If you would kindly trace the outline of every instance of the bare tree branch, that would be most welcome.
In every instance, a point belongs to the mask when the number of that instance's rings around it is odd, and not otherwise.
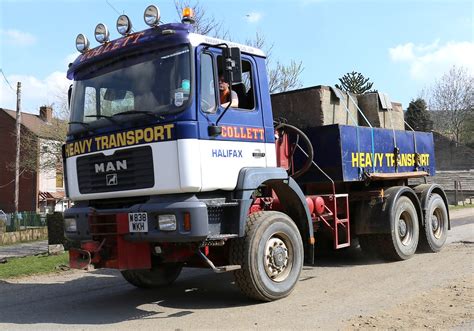
[[[199,34],[208,35],[216,38],[225,39],[229,39],[229,31],[223,27],[223,21],[217,20],[214,16],[210,16],[207,12],[205,8],[198,1],[184,0],[175,0],[175,8],[180,21],[181,20],[182,12],[184,8],[188,7],[193,10],[194,14],[195,23],[193,24],[194,32]]]
[[[435,129],[451,136],[457,142],[462,142],[460,137],[464,135],[466,121],[473,116],[474,108],[474,77],[470,74],[466,68],[454,66],[438,80],[434,84],[430,92],[430,109],[436,113],[434,117],[434,125]]]

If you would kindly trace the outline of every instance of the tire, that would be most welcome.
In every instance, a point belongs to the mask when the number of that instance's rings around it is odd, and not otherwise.
[[[139,288],[156,288],[161,287],[172,284],[176,280],[180,273],[182,268],[182,264],[161,264],[163,265],[156,266],[151,269],[147,270],[142,269],[138,270],[125,270],[121,271],[122,276],[131,284]]]
[[[298,229],[294,222],[285,214],[273,211],[265,211],[251,214],[247,220],[245,237],[232,240],[230,251],[230,259],[232,263],[241,265],[241,269],[234,271],[235,280],[237,285],[246,296],[261,301],[274,301],[288,296],[293,290],[299,278],[303,265],[304,253],[302,240]]]
[[[429,199],[427,204],[427,208],[425,216],[424,229],[424,233],[420,236],[419,251],[424,252],[439,252],[446,242],[448,229],[448,214],[446,206],[441,196],[437,194],[432,194]]]
[[[378,252],[381,257],[385,259],[399,261],[408,259],[412,257],[416,251],[418,245],[419,235],[419,224],[417,212],[413,203],[407,196],[401,196],[395,203],[394,210],[391,221],[391,234],[377,234],[373,239],[378,242],[379,248]]]

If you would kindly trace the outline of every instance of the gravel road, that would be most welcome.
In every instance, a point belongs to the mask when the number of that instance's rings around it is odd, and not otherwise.
[[[136,289],[127,283],[114,270],[97,270],[92,272],[70,271],[50,275],[38,276],[0,282],[0,329],[10,330],[15,329],[125,329],[183,330],[200,329],[375,329],[461,329],[472,330],[474,326],[474,260],[473,256],[474,234],[474,209],[464,209],[452,213],[453,227],[449,234],[449,243],[439,254],[418,254],[408,261],[388,263],[364,258],[357,249],[349,252],[336,251],[329,256],[319,257],[315,266],[305,266],[298,285],[289,297],[276,302],[266,303],[255,303],[242,296],[234,284],[231,274],[216,275],[206,270],[185,269],[174,285],[166,289],[147,291]]]

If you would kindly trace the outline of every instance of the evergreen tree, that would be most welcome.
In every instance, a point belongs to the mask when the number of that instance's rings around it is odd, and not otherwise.
[[[357,94],[362,94],[368,91],[372,88],[373,84],[372,82],[369,82],[370,78],[365,78],[362,74],[358,72],[353,71],[350,73],[346,73],[343,77],[339,78],[341,85],[337,84],[335,86],[339,89],[349,92]]]
[[[430,114],[428,110],[427,111],[427,106],[425,100],[421,98],[417,98],[416,100],[412,100],[409,105],[405,114],[405,121],[416,131],[431,131],[433,127],[433,122],[430,118]],[[408,125],[405,129],[409,129]]]

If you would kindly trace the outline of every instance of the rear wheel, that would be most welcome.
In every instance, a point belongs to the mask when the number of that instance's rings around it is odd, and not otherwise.
[[[407,196],[400,196],[395,203],[394,210],[392,215],[391,224],[391,234],[380,234],[375,237],[380,246],[379,249],[379,253],[383,258],[391,260],[405,260],[413,256],[417,248],[419,236],[419,227],[417,211],[412,201]]]
[[[122,276],[131,284],[137,287],[142,288],[155,288],[164,286],[169,285],[175,281],[179,275],[182,268],[182,264],[170,263],[155,266],[151,269],[143,270],[144,269],[136,270],[127,270],[121,271]]]
[[[263,301],[273,301],[288,296],[295,287],[302,269],[304,254],[302,240],[298,229],[294,222],[285,214],[273,211],[267,211],[250,214],[247,221],[245,237],[234,240],[231,246],[231,263],[241,265],[241,269],[234,272],[237,285],[246,296]]]
[[[427,252],[439,252],[445,244],[447,238],[448,224],[448,215],[446,205],[440,195],[436,194],[432,194],[428,201],[424,225],[424,232],[420,237],[420,251]]]

